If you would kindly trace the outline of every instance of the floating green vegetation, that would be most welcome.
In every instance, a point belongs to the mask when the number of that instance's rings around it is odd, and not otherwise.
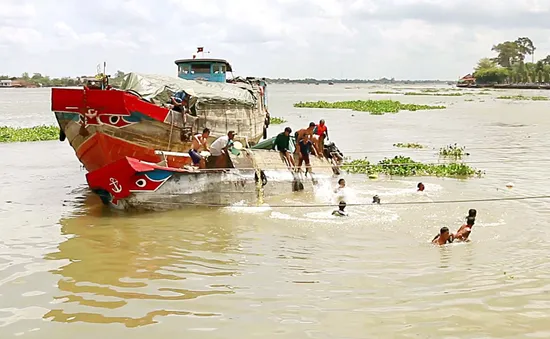
[[[381,115],[385,113],[396,113],[402,110],[414,111],[421,110],[441,109],[445,109],[445,106],[431,106],[427,105],[405,104],[392,100],[356,100],[354,101],[328,102],[324,101],[310,102],[303,102],[295,103],[293,107],[304,108],[345,109],[350,109],[356,111],[370,112],[372,114],[377,115]]]
[[[276,117],[270,117],[270,124],[282,124],[286,122],[288,121],[282,118]]]
[[[513,96],[501,96],[497,97],[497,99],[516,100],[525,100],[542,101],[546,101],[550,100],[550,98],[545,96],[531,96],[533,97],[520,95],[515,95]]]
[[[426,164],[414,161],[409,157],[399,156],[389,159],[387,158],[375,164],[370,163],[367,159],[358,159],[347,162],[341,167],[349,173],[373,175],[374,174],[383,174],[395,176],[427,176],[450,177],[463,177],[482,176],[484,173],[463,163],[435,164]]]
[[[406,148],[421,149],[426,147],[422,145],[417,143],[396,143],[392,145],[395,147],[402,148]]]
[[[48,126],[43,125],[27,128],[19,128],[4,126],[0,126],[0,142],[22,142],[39,141],[54,140],[59,138],[59,128],[56,126]]]
[[[450,97],[461,96],[464,94],[462,93],[435,93],[417,92],[407,92],[403,95],[414,96],[448,96]]]
[[[401,94],[403,93],[388,91],[376,91],[372,92],[369,93],[373,94]]]
[[[470,154],[466,152],[466,148],[463,146],[459,146],[455,143],[454,145],[448,145],[444,147],[440,148],[439,153],[440,156],[449,158],[462,159],[463,156],[469,156]]]

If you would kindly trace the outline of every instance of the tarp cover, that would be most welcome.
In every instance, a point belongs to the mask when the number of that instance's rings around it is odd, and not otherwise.
[[[264,140],[255,145],[251,147],[251,149],[256,150],[271,150],[275,142],[276,136],[269,139]],[[293,153],[295,149],[295,138],[291,136],[290,139],[289,146],[289,150],[292,154]]]
[[[225,102],[238,103],[246,105],[255,105],[256,101],[256,97],[252,94],[252,86],[245,84],[231,84],[225,83],[194,80],[187,80],[176,77],[161,75],[155,75],[136,73],[127,73],[124,78],[121,89],[134,91],[138,93],[145,99],[157,104],[163,104],[168,102],[174,93],[183,91],[193,97],[194,101],[207,103],[210,102]]]

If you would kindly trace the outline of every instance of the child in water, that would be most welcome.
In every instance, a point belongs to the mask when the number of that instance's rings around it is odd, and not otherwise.
[[[469,216],[466,220],[466,224],[462,225],[457,232],[456,231],[455,237],[457,241],[466,242],[470,241],[469,240],[468,238],[471,233],[473,227],[475,223],[475,217]]]
[[[339,209],[332,212],[332,215],[337,216],[347,216],[347,213],[343,210],[345,210],[346,204],[344,201],[340,201],[339,205]]]
[[[454,235],[450,233],[448,228],[447,227],[443,227],[440,229],[440,233],[433,238],[432,243],[438,245],[444,245],[448,243],[452,243],[454,239]]]
[[[338,180],[338,186],[334,191],[334,192],[336,195],[336,202],[345,200],[345,189],[346,183],[344,179],[342,178]]]
[[[424,184],[421,182],[417,184],[417,191],[419,192],[423,192],[425,188]]]
[[[339,185],[334,191],[334,193],[338,193],[344,189],[346,185],[345,179],[342,178],[338,180],[338,185]]]

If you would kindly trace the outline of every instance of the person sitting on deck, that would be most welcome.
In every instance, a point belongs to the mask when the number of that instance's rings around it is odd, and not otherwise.
[[[284,131],[278,134],[272,147],[273,150],[277,149],[281,154],[286,161],[289,166],[293,169],[295,166],[294,160],[289,150],[290,144],[290,135],[292,131],[290,127],[286,127]]]
[[[171,103],[173,106],[173,110],[178,112],[185,113],[186,113],[187,109],[188,102],[188,98],[186,93],[182,91],[175,93],[171,98]]]
[[[475,217],[473,217],[469,216],[467,219],[466,224],[462,225],[456,233],[455,238],[457,241],[466,242],[470,240],[468,238],[471,233],[473,227],[475,223]]]
[[[207,128],[205,128],[202,134],[196,134],[192,141],[192,147],[189,151],[189,154],[193,162],[193,166],[199,166],[200,169],[204,169],[206,166],[205,160],[199,152],[202,147],[205,151],[209,151],[207,143],[208,138],[210,134],[210,130]]]
[[[347,216],[348,214],[344,211],[347,204],[343,201],[340,201],[339,206],[338,204],[339,209],[332,212],[332,215],[337,216]]]
[[[324,150],[324,141],[326,137],[327,141],[329,139],[328,134],[328,129],[326,125],[325,124],[325,120],[321,119],[319,123],[314,129],[314,132],[313,139],[315,142],[317,150]]]
[[[316,150],[313,144],[309,135],[304,136],[298,144],[298,148],[297,146],[299,158],[297,170],[300,170],[303,162],[305,162],[306,168],[306,177],[309,170],[311,175],[310,153],[316,154]]]
[[[431,243],[439,245],[444,245],[447,243],[452,243],[454,239],[453,234],[450,233],[448,228],[443,226],[440,230],[440,234],[436,235],[433,239]]]

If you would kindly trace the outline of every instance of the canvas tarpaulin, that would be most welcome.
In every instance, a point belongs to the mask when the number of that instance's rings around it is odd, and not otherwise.
[[[140,94],[145,99],[157,104],[163,104],[169,102],[174,93],[183,91],[191,96],[193,103],[196,102],[206,103],[211,102],[226,102],[254,106],[257,100],[251,91],[252,87],[248,88],[243,88],[243,84],[237,85],[225,83],[191,80],[187,80],[176,77],[161,75],[155,75],[136,73],[129,73],[124,76],[123,83],[121,89],[126,90],[130,90]]]

